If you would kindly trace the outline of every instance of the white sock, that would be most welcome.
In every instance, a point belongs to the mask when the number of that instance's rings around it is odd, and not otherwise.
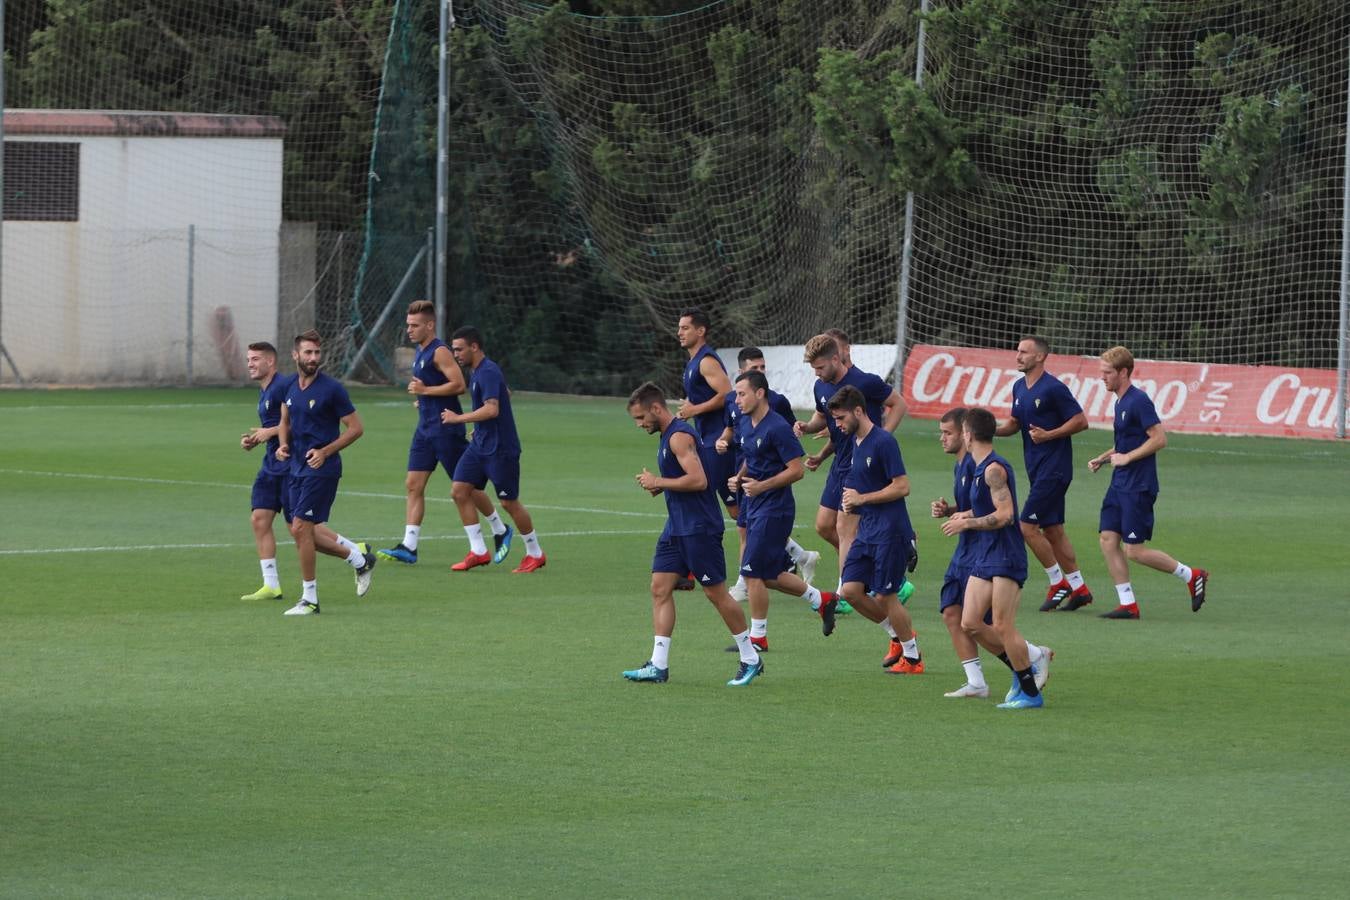
[[[527,534],[521,535],[526,547],[527,556],[540,557],[544,555],[539,543],[536,531],[532,531]]]
[[[741,661],[748,664],[756,664],[759,660],[759,656],[757,651],[750,640],[750,632],[747,630],[734,635],[734,639],[739,652]]]
[[[342,547],[350,551],[353,550],[359,550],[358,545],[352,541],[339,534],[335,535],[336,542]]]
[[[835,593],[838,595],[842,596],[843,592],[843,587],[842,574],[840,578],[839,578]]]
[[[987,683],[985,680],[980,660],[978,656],[977,657],[960,661],[966,676],[967,683],[976,688],[987,688]]]
[[[506,526],[500,516],[499,512],[494,509],[492,513],[486,517],[494,536],[499,536],[505,533]]]
[[[1069,573],[1065,575],[1071,587],[1075,592],[1085,586],[1085,581],[1081,574],[1081,571],[1077,570]]]
[[[892,640],[898,640],[898,636],[894,628],[888,618],[877,624],[882,627]]]
[[[790,557],[794,563],[800,563],[805,553],[805,549],[793,539],[789,537],[786,543],[786,549]]]
[[[475,524],[463,526],[469,540],[471,553],[481,556],[487,553],[487,549],[482,532],[481,525]]]
[[[1115,585],[1120,605],[1128,606],[1137,604],[1133,591],[1131,583],[1128,582]]]
[[[749,590],[743,575],[738,577],[734,587],[738,589]]]
[[[260,560],[260,564],[264,583],[264,586],[274,589],[279,589],[280,585],[276,560],[275,558]]]
[[[1038,646],[1027,640],[1026,643],[1029,661],[1032,665],[1036,665],[1044,655]]]
[[[311,581],[302,581],[302,600],[316,604],[318,603],[317,592],[317,580]]]
[[[916,637],[912,637],[909,641],[901,641],[904,656],[913,659],[920,659],[920,652],[918,648]]]
[[[817,588],[808,585],[807,591],[800,596],[807,600],[810,606],[813,611],[820,609],[822,602],[821,592]]]
[[[1184,582],[1189,583],[1193,574],[1191,567],[1179,562],[1177,567],[1172,574]]]
[[[1057,585],[1064,580],[1064,575],[1059,565],[1057,564],[1044,569],[1049,580],[1051,586]]]
[[[656,667],[662,669],[669,669],[669,663],[668,662],[671,636],[654,636],[654,644],[651,659],[652,664]]]
[[[751,618],[750,637],[767,638],[767,619],[755,619]]]
[[[352,549],[346,559],[346,561],[352,568],[357,569],[365,564],[365,559],[363,554],[357,549]]]
[[[402,542],[404,547],[411,551],[416,551],[418,546],[420,535],[420,525],[409,524],[405,526],[405,534]]]

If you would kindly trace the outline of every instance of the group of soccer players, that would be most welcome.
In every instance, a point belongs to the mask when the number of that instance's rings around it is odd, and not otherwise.
[[[770,589],[807,601],[828,637],[842,612],[855,611],[885,630],[890,643],[882,665],[890,674],[922,675],[924,665],[906,603],[914,588],[906,577],[917,565],[917,542],[906,504],[911,487],[894,431],[907,411],[902,396],[882,378],[853,366],[848,336],[835,328],[806,342],[803,358],[817,376],[812,417],[798,422],[787,399],[769,388],[763,351],[743,348],[734,382],[708,341],[711,320],[699,309],[683,312],[675,334],[689,358],[683,373],[684,398],[673,414],[661,387],[649,382],[632,392],[627,409],[638,427],[660,436],[655,473],[644,468],[635,481],[653,496],[663,495],[669,512],[652,561],[653,651],[647,662],[622,676],[636,682],[667,682],[677,589],[701,587],[732,633],[741,664],[728,685],[746,686],[764,672]],[[247,371],[259,384],[258,425],[241,436],[242,449],[266,448],[252,491],[252,521],[264,584],[243,599],[282,599],[272,522],[282,512],[297,546],[303,594],[286,615],[318,614],[317,553],[338,557],[353,569],[358,597],[368,593],[377,559],[416,564],[427,484],[437,465],[444,468],[470,547],[455,573],[506,560],[517,532],[526,550],[514,573],[537,572],[547,561],[519,492],[521,449],[503,371],[485,354],[483,336],[470,325],[455,331],[448,345],[436,336],[434,306],[419,300],[407,309],[406,334],[416,348],[410,384],[418,415],[407,462],[405,536],[395,547],[375,551],[336,532],[328,524],[342,470],[340,452],[363,436],[361,420],[343,384],[321,372],[322,340],[312,329],[294,339],[295,376],[277,372],[277,350],[265,341],[249,345]],[[987,408],[953,408],[938,422],[941,447],[955,458],[952,502],[941,496],[929,506],[944,535],[958,537],[939,595],[939,609],[967,681],[946,697],[989,697],[978,649],[984,647],[1012,671],[1012,685],[1000,708],[1039,708],[1054,652],[1023,637],[1015,622],[1031,548],[1050,582],[1041,611],[1075,611],[1093,602],[1064,529],[1066,496],[1073,477],[1072,436],[1087,428],[1086,416],[1068,388],[1044,370],[1049,347],[1040,337],[1020,341],[1011,416],[1000,424]],[[1184,580],[1195,612],[1204,604],[1209,574],[1144,545],[1152,538],[1157,453],[1167,442],[1152,400],[1132,382],[1134,359],[1125,347],[1112,347],[1099,359],[1102,382],[1116,397],[1113,447],[1087,463],[1094,473],[1109,462],[1114,472],[1100,514],[1100,545],[1119,600],[1105,619],[1140,618],[1127,567],[1131,560]],[[821,556],[792,539],[796,508],[792,486],[832,457],[815,518],[816,533],[837,550],[838,584],[825,592],[811,585]],[[994,438],[1021,432],[1030,487],[1020,507],[1012,465],[994,450]],[[736,521],[739,537],[738,578],[728,586],[721,506]],[[822,451],[808,456],[799,439],[826,432]],[[505,524],[484,489],[489,482],[515,527]],[[486,518],[495,542],[489,552],[479,517]],[[458,397],[468,391],[473,409],[465,414]]]
[[[844,603],[885,629],[891,641],[883,666],[892,674],[920,675],[925,668],[905,602],[914,589],[905,576],[917,563],[917,543],[905,503],[911,485],[893,432],[906,412],[903,398],[881,378],[853,367],[847,336],[834,329],[807,342],[804,357],[817,376],[812,418],[800,423],[783,397],[769,389],[761,350],[744,348],[734,383],[706,339],[711,322],[703,311],[690,308],[681,315],[676,335],[689,357],[683,377],[684,399],[672,415],[662,388],[649,381],[631,394],[627,410],[638,426],[659,437],[656,474],[644,468],[635,478],[642,489],[665,498],[669,516],[652,561],[653,652],[645,664],[622,673],[629,681],[662,683],[669,679],[669,651],[675,623],[674,592],[686,577],[702,588],[733,635],[741,666],[727,685],[744,687],[764,672],[770,588],[807,600],[829,636]],[[1012,684],[1000,709],[1040,708],[1054,651],[1025,639],[1015,623],[1030,548],[1045,570],[1050,585],[1040,611],[1075,611],[1093,602],[1064,529],[1066,495],[1073,476],[1071,437],[1088,426],[1083,411],[1066,386],[1045,372],[1048,343],[1031,336],[1019,342],[1012,416],[1000,424],[987,408],[953,408],[938,423],[942,449],[955,457],[953,499],[933,500],[929,512],[957,542],[940,591],[940,612],[967,680],[947,698],[989,697],[977,647],[983,646],[1012,672]],[[1130,559],[1186,581],[1194,612],[1205,602],[1208,574],[1143,545],[1151,538],[1157,485],[1155,454],[1167,441],[1151,399],[1131,382],[1135,360],[1124,347],[1113,347],[1100,357],[1102,383],[1116,395],[1114,448],[1088,462],[1093,473],[1109,462],[1114,472],[1100,515],[1100,543],[1119,598],[1105,619],[1137,619],[1140,615],[1127,572]],[[816,517],[816,532],[839,551],[838,590],[820,592],[809,583],[820,556],[791,540],[795,504],[791,486],[833,456]],[[1025,504],[1019,507],[1013,466],[994,450],[994,438],[1021,432],[1030,486]],[[740,531],[739,580],[728,589],[722,545],[723,521],[718,498]],[[807,456],[798,438],[828,430],[831,439],[822,452]],[[736,603],[749,600],[749,622]]]
[[[322,337],[313,329],[295,337],[292,352],[297,371],[293,376],[277,372],[278,350],[268,342],[250,343],[246,359],[250,378],[259,383],[258,424],[240,437],[243,450],[264,447],[264,457],[253,486],[251,519],[264,582],[261,588],[241,599],[284,599],[278,573],[273,525],[277,512],[283,514],[296,543],[302,580],[302,597],[284,613],[296,616],[320,613],[315,557],[318,552],[344,559],[354,571],[357,597],[366,595],[378,558],[415,565],[428,480],[439,464],[452,479],[452,496],[470,544],[469,554],[450,568],[457,572],[506,560],[517,532],[525,546],[525,556],[513,572],[530,573],[547,565],[529,513],[519,499],[521,449],[510,402],[510,393],[501,370],[485,353],[483,336],[471,325],[455,330],[449,345],[436,336],[434,304],[424,300],[411,303],[406,318],[407,336],[416,349],[408,392],[414,396],[419,418],[409,450],[406,485],[406,526],[403,540],[393,548],[373,551],[366,542],[352,542],[327,526],[342,473],[340,452],[363,436],[362,422],[343,384],[322,372]],[[484,490],[490,480],[499,503],[511,517],[515,528],[504,524]],[[495,550],[488,552],[479,513],[489,522]],[[473,405],[465,414],[458,398],[467,390]],[[471,442],[465,435],[468,422],[474,426]]]

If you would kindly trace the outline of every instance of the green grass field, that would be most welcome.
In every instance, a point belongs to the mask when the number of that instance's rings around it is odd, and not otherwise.
[[[1035,613],[1045,583],[1035,565],[1022,630],[1057,653],[1044,711],[1008,714],[989,702],[942,698],[963,680],[935,607],[949,545],[926,515],[926,500],[951,489],[933,422],[906,422],[899,431],[914,489],[922,559],[911,604],[929,668],[917,679],[883,674],[884,633],[853,615],[827,641],[801,601],[775,600],[766,675],[744,691],[723,686],[736,667],[724,628],[702,596],[681,595],[668,685],[633,685],[618,677],[651,651],[647,564],[665,507],[635,487],[631,475],[654,461],[655,439],[631,426],[621,401],[521,395],[516,402],[525,448],[522,498],[533,512],[550,564],[538,575],[510,576],[507,566],[449,575],[467,547],[441,475],[434,476],[419,565],[380,564],[371,593],[358,602],[346,566],[320,558],[321,617],[283,618],[284,605],[239,602],[260,580],[246,509],[258,457],[238,450],[237,435],[253,421],[254,391],[0,392],[0,896],[384,896],[609,897],[1342,896],[1350,871],[1343,843],[1350,832],[1349,445],[1175,436],[1162,458],[1157,546],[1212,571],[1211,602],[1193,616],[1181,583],[1156,572],[1134,573],[1144,619],[1110,623],[1094,616],[1114,598],[1095,540],[1096,512],[1107,478],[1082,471],[1071,494],[1071,533],[1099,605],[1072,615]],[[414,415],[398,391],[356,390],[367,435],[350,450],[332,525],[348,536],[390,546],[402,535],[404,460]],[[822,476],[813,474],[797,491],[801,542],[821,549],[809,526]],[[300,589],[294,550],[278,525],[283,585],[292,601]],[[1094,431],[1078,439],[1080,463],[1109,437]],[[995,694],[1007,688],[1001,665],[985,661]],[[1016,442],[999,445],[1020,464]]]

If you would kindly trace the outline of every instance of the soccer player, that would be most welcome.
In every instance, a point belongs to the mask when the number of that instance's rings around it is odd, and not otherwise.
[[[954,513],[941,527],[947,537],[971,531],[970,558],[971,569],[964,594],[962,626],[973,635],[979,631],[986,613],[992,609],[993,627],[1008,656],[1018,682],[1018,691],[998,707],[1008,709],[1039,708],[1045,702],[1036,681],[1027,643],[1017,629],[1015,618],[1027,572],[1026,549],[1018,526],[1015,481],[1011,464],[992,449],[997,420],[989,410],[976,407],[967,411],[964,422],[964,440],[974,466],[970,490],[970,511]]]
[[[331,542],[315,532],[328,521],[342,471],[340,452],[363,435],[363,426],[343,384],[319,371],[322,361],[321,336],[312,329],[296,337],[292,354],[299,373],[286,392],[278,426],[276,458],[282,461],[290,460],[289,491],[290,530],[295,540],[302,577],[302,598],[284,615],[309,615],[321,612],[317,593],[316,551],[346,559],[355,571],[357,597],[366,595],[377,559],[366,543],[349,548]]]
[[[295,377],[277,373],[277,350],[270,342],[256,342],[248,345],[246,367],[251,380],[258,382],[260,390],[257,408],[260,425],[241,435],[241,448],[247,452],[260,445],[265,446],[264,455],[252,488],[251,524],[262,570],[263,584],[256,592],[242,596],[241,600],[283,599],[276,559],[276,543],[273,526],[276,514],[282,511],[288,524],[291,520],[287,498],[287,479],[290,465],[274,457],[278,441],[276,435],[285,396]]]
[[[736,402],[743,417],[740,435],[743,461],[726,486],[733,496],[742,491],[745,495],[747,537],[740,569],[746,581],[751,612],[751,640],[759,651],[768,650],[767,621],[770,587],[806,600],[825,622],[824,634],[832,633],[837,594],[820,591],[786,570],[785,542],[793,526],[796,506],[790,485],[804,477],[803,450],[789,423],[768,407],[768,381],[762,372],[748,371],[737,376],[735,387]]]
[[[470,392],[473,408],[470,413],[441,412],[441,421],[449,425],[474,423],[472,440],[458,461],[453,475],[452,494],[470,542],[470,551],[462,561],[453,565],[451,571],[465,571],[491,562],[482,533],[474,497],[491,480],[500,504],[510,515],[525,544],[526,555],[512,573],[528,573],[543,568],[547,561],[542,550],[529,513],[519,499],[520,459],[521,449],[510,400],[510,392],[501,369],[484,354],[482,334],[473,326],[463,326],[452,334],[451,352],[458,364],[470,370]]]
[[[678,321],[677,340],[690,357],[683,371],[684,398],[676,412],[677,417],[692,424],[699,435],[709,471],[708,476],[725,507],[735,516],[736,495],[728,491],[727,482],[733,471],[731,457],[715,454],[715,444],[723,430],[723,411],[732,387],[723,363],[706,339],[711,321],[705,312],[697,308],[683,310]]]
[[[669,517],[653,553],[651,586],[654,641],[651,658],[641,667],[621,673],[630,681],[665,683],[669,677],[668,655],[676,618],[675,583],[680,576],[691,571],[733,635],[740,657],[740,667],[728,686],[745,686],[765,671],[763,663],[751,641],[743,611],[727,591],[725,558],[722,543],[724,525],[716,494],[703,469],[701,441],[691,425],[671,415],[662,389],[648,381],[632,393],[627,410],[639,427],[660,437],[655,474],[645,468],[636,476],[637,484],[653,496],[664,494]]]
[[[461,424],[444,424],[440,414],[446,410],[462,414],[459,397],[466,389],[465,380],[448,347],[435,333],[435,307],[431,301],[417,300],[409,306],[406,319],[407,339],[417,348],[408,393],[413,395],[418,417],[409,452],[405,486],[407,494],[405,534],[403,540],[393,548],[377,551],[377,556],[407,564],[415,564],[425,510],[425,490],[431,475],[439,464],[450,478],[467,444],[465,427]],[[509,553],[513,529],[504,524],[484,492],[475,490],[473,497],[476,508],[487,518],[494,535],[493,563],[501,563]]]
[[[964,593],[970,574],[971,531],[957,534],[957,542],[940,591],[939,609],[954,649],[965,673],[967,681],[960,687],[943,695],[949,698],[987,698],[989,694],[977,647],[984,646],[1011,670],[1012,665],[997,634],[992,627],[992,615],[989,611],[970,632],[962,626]],[[943,451],[957,458],[953,471],[953,502],[949,503],[944,496],[932,502],[930,509],[934,518],[945,518],[970,511],[969,490],[974,477],[975,465],[966,448],[963,431],[966,409],[959,407],[946,411],[939,421],[939,437]],[[1049,666],[1054,654],[1050,648],[1028,642],[1028,656],[1032,663],[1037,689],[1043,688],[1049,676]],[[1020,688],[1015,676],[1005,701],[1012,699]],[[899,645],[893,645],[886,664],[900,656]]]
[[[877,624],[885,623],[892,640],[901,644],[902,656],[887,671],[897,674],[920,674],[925,670],[910,616],[897,595],[905,580],[906,565],[913,534],[905,500],[911,487],[894,435],[871,422],[861,390],[845,384],[827,403],[836,428],[850,438],[853,462],[841,494],[841,508],[860,518],[856,539],[851,542],[843,569],[843,595],[855,609]],[[832,604],[826,604],[823,615],[828,633],[833,615]]]
[[[853,385],[863,394],[869,418],[888,432],[894,432],[907,409],[899,392],[878,376],[866,373],[845,363],[839,343],[829,335],[816,335],[805,345],[805,361],[811,365],[818,378],[813,390],[817,408],[809,421],[795,423],[794,432],[799,436],[829,430],[831,441],[821,453],[809,456],[805,459],[805,468],[814,471],[833,453],[834,457],[821,497],[815,524],[817,533],[838,550],[841,576],[843,564],[858,524],[856,516],[841,510],[843,485],[852,464],[851,438],[840,431],[828,410],[828,401],[843,385]]]
[[[717,455],[731,454],[733,462],[731,468],[733,472],[739,470],[741,459],[740,445],[736,433],[738,423],[742,418],[736,404],[734,389],[725,398],[723,431],[714,445]],[[789,557],[804,581],[811,583],[820,557],[820,552],[806,550],[789,536],[786,547]],[[743,347],[738,354],[738,375],[748,371],[766,373],[767,367],[763,351],[756,347]],[[786,397],[771,389],[768,392],[769,407],[791,425],[797,421],[790,402]],[[739,540],[739,552],[743,555],[745,540],[744,498],[738,496],[734,508],[729,511],[737,521]],[[748,598],[744,577],[740,576],[730,590],[734,599],[744,603]]]
[[[1135,359],[1127,347],[1115,346],[1102,353],[1099,370],[1106,389],[1116,395],[1113,447],[1088,462],[1093,473],[1109,462],[1113,469],[1111,482],[1104,498],[1100,515],[1099,542],[1118,595],[1118,606],[1101,617],[1112,619],[1139,619],[1139,609],[1129,577],[1129,560],[1173,575],[1187,584],[1193,612],[1198,612],[1205,601],[1209,572],[1188,566],[1159,550],[1143,546],[1152,538],[1154,519],[1153,508],[1159,488],[1155,455],[1167,445],[1166,434],[1151,398],[1131,382]]]
[[[1024,337],[1016,348],[1016,365],[1025,377],[1013,386],[1012,414],[995,432],[1000,438],[1021,431],[1029,488],[1021,510],[1020,527],[1026,544],[1043,567],[1049,580],[1049,589],[1039,611],[1047,612],[1063,605],[1066,612],[1091,604],[1093,597],[1086,586],[1071,543],[1065,531],[1065,498],[1073,476],[1072,435],[1089,427],[1082,409],[1065,384],[1045,371],[1044,364],[1050,348],[1047,341],[1039,336]]]

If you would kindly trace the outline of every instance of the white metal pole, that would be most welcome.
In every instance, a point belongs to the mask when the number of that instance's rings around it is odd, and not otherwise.
[[[906,200],[901,267],[898,287],[897,306],[896,358],[893,381],[897,389],[903,389],[903,379],[908,325],[907,321],[913,250],[914,207],[915,203],[914,192],[910,191],[906,196]],[[922,85],[925,57],[925,44],[926,32],[924,19],[920,18],[916,49],[915,81],[917,85]],[[929,0],[922,0],[920,10],[921,16],[929,11]]]
[[[195,244],[195,224],[188,227],[187,280],[186,305],[186,354],[185,358],[186,372],[186,383],[190,386],[193,382],[194,306]]]
[[[445,336],[448,316],[446,291],[447,269],[448,213],[448,149],[449,37],[454,25],[453,0],[442,0],[439,31],[439,70],[437,140],[435,237],[434,267],[435,272],[434,299],[438,334]]]
[[[1345,158],[1343,162],[1343,203],[1341,267],[1336,401],[1337,405],[1336,434],[1337,438],[1345,438],[1347,431],[1347,402],[1350,398],[1347,394],[1347,371],[1350,367],[1350,311],[1350,54],[1347,58],[1347,101]]]

